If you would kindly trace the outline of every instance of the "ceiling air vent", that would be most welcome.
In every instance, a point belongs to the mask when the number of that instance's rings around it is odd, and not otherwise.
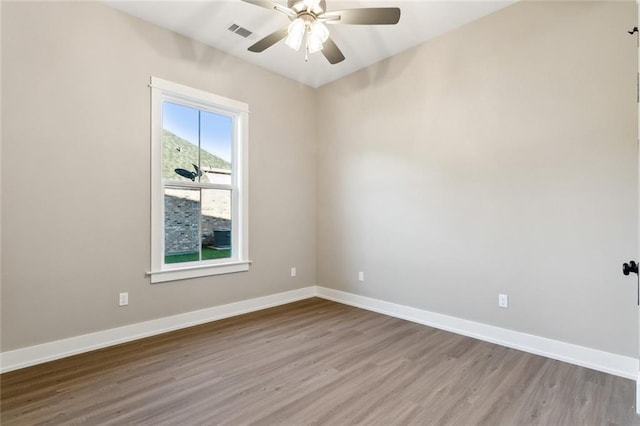
[[[228,29],[228,30],[245,38],[249,38],[253,33],[253,32],[234,23]]]

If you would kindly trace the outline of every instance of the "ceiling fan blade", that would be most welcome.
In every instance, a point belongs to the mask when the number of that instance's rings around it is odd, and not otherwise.
[[[263,51],[270,47],[288,35],[288,26],[285,26],[260,40],[248,48],[248,50],[254,52],[258,53]]]
[[[359,9],[350,9],[327,12],[319,17],[322,21],[328,24],[340,24],[363,25],[393,25],[398,23],[400,18],[401,12],[399,8],[361,8]]]
[[[345,57],[333,40],[329,37],[324,43],[322,51],[321,51],[330,64],[336,64],[345,60]]]
[[[290,17],[296,17],[296,12],[289,8],[269,0],[241,0],[247,3],[251,4],[268,9],[278,11],[283,13]]]

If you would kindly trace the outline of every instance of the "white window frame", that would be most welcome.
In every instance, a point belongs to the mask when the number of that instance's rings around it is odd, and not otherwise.
[[[152,76],[150,85],[151,89],[151,270],[148,274],[151,278],[151,283],[156,283],[207,276],[247,271],[250,264],[248,253],[248,124],[249,109],[247,104]],[[234,133],[232,153],[232,161],[231,188],[227,185],[209,184],[193,184],[189,182],[180,182],[179,186],[218,189],[231,189],[232,253],[232,258],[169,264],[164,264],[164,193],[165,183],[162,176],[162,101],[168,101],[207,111],[222,113],[234,119]]]

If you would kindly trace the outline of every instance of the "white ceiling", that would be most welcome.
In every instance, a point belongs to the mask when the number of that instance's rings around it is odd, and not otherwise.
[[[127,13],[204,43],[242,59],[313,87],[318,87],[382,60],[514,3],[518,0],[485,1],[481,0],[412,0],[381,1],[375,0],[327,0],[328,11],[362,7],[399,7],[401,11],[400,23],[391,26],[329,25],[332,38],[346,56],[346,60],[336,65],[330,65],[321,53],[313,54],[305,63],[303,49],[297,52],[289,48],[281,41],[261,53],[248,52],[247,48],[263,37],[287,25],[290,21],[284,14],[259,7],[237,0],[195,1],[105,0],[106,4]],[[246,39],[227,30],[234,23],[252,31],[254,35]],[[285,6],[287,0],[273,0]]]

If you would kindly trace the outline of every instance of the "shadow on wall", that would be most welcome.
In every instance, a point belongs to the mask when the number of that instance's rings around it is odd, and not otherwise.
[[[181,28],[200,28],[205,29],[209,27],[209,18],[215,13],[222,13],[227,6],[221,10],[218,2],[201,2],[197,12],[180,21],[175,32],[171,33],[173,44],[168,44],[164,37],[167,32],[154,24],[145,22],[146,25],[140,25],[140,22],[132,22],[131,27],[148,46],[161,56],[180,59],[194,64],[200,68],[209,68],[221,65],[231,59],[230,55],[214,48],[210,48],[202,43],[180,34]],[[140,20],[122,12],[118,12],[129,19]],[[166,2],[162,7],[174,7],[171,2]],[[239,42],[245,40],[239,37]]]
[[[345,78],[338,80],[336,84],[344,86],[342,91],[345,95],[356,92],[363,91],[373,86],[379,86],[394,80],[402,76],[404,71],[412,66],[413,59],[418,50],[410,49],[400,54],[371,65],[361,70],[355,72],[360,78]],[[344,51],[350,51],[349,56],[352,57],[357,56],[358,46],[350,47],[350,40],[348,37],[340,40],[340,45],[345,47]],[[375,41],[382,50],[385,45],[385,39],[378,34],[375,34]]]

